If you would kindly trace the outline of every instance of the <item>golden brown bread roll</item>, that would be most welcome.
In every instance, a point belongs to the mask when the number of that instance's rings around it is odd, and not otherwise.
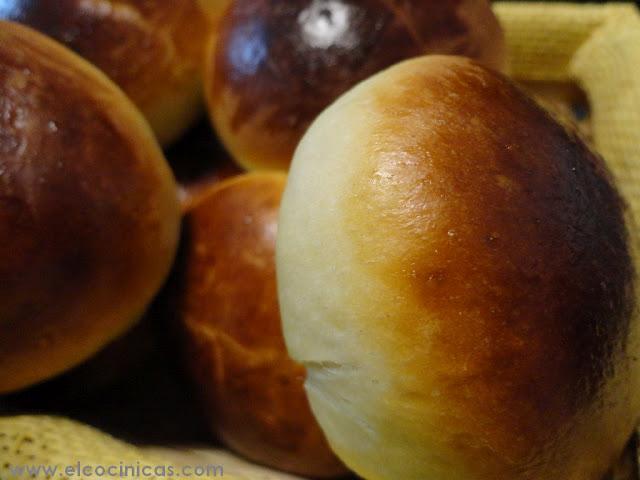
[[[205,89],[210,116],[223,142],[234,157],[245,168],[275,169],[288,168],[297,143],[313,119],[338,96],[356,83],[401,60],[426,53],[458,54],[471,56],[497,68],[502,64],[504,36],[487,0],[300,0],[285,2],[270,0],[235,0],[221,20],[217,37],[206,56]]]
[[[203,111],[201,67],[204,47],[211,32],[211,19],[198,0],[8,0],[0,4],[0,18],[25,24],[59,41],[97,66],[121,87],[146,116],[161,144],[165,145],[177,139]],[[210,3],[212,8],[222,0],[202,0],[202,4]]]
[[[40,381],[75,366],[127,329],[139,318],[168,273],[176,247],[180,220],[176,185],[160,149],[145,120],[121,90],[90,64],[49,38],[18,24],[0,21],[0,252],[0,393],[6,393]]]
[[[315,477],[333,477],[346,471],[329,449],[322,433],[312,415],[303,389],[304,369],[289,358],[285,351],[276,293],[275,264],[275,238],[280,197],[287,177],[279,173],[256,173],[241,176],[221,182],[190,212],[185,221],[186,237],[186,259],[180,313],[189,345],[188,359],[192,374],[200,390],[214,430],[229,447],[255,461],[282,470]]]
[[[621,452],[640,414],[639,332],[636,270],[637,248],[627,211],[601,159],[499,74],[459,57],[431,56],[399,64],[352,89],[319,117],[298,146],[282,203],[277,244],[277,272],[285,338],[291,356],[307,367],[306,389],[314,412],[337,455],[358,474],[370,480],[540,480],[599,480]]]

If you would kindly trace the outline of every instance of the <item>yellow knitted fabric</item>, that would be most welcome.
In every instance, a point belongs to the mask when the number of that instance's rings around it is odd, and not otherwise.
[[[121,476],[119,472],[116,476],[92,474],[88,476],[78,476],[77,472],[82,470],[75,470],[69,476],[63,471],[67,467],[107,467],[114,466],[120,468],[126,466],[137,468],[149,467],[151,474],[140,477],[149,480],[164,480],[168,478],[169,466],[176,472],[181,472],[179,467],[146,451],[120,441],[93,428],[65,419],[46,416],[15,416],[13,417],[0,417],[0,480],[19,480],[35,478],[47,479],[44,469],[33,477],[26,468],[22,474],[17,474],[16,469],[22,467],[57,466],[58,470],[52,478],[58,480],[75,480],[84,478],[103,479],[130,478],[134,480],[134,470],[130,470],[127,476]],[[249,480],[245,477],[233,476],[224,471],[217,477],[239,480]],[[177,475],[170,478],[177,479],[187,478]],[[212,474],[203,478],[215,478],[211,469]],[[191,480],[199,477],[189,476]]]
[[[591,108],[592,124],[595,145],[608,163],[636,215],[640,220],[640,17],[635,7],[629,4],[610,4],[605,6],[538,3],[496,3],[495,9],[505,29],[508,51],[509,72],[516,80],[537,81],[576,82],[587,94]],[[63,464],[103,464],[136,463],[154,465],[163,464],[160,458],[152,458],[150,453],[118,441],[91,428],[61,419],[40,416],[0,417],[0,480],[10,480],[9,467],[13,465],[46,463]]]

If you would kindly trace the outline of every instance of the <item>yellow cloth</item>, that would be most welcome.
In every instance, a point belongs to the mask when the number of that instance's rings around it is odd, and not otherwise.
[[[640,16],[633,5],[611,4],[605,6],[537,3],[496,3],[495,9],[505,29],[508,50],[509,72],[515,79],[531,81],[575,81],[587,93],[592,113],[592,126],[596,148],[603,154],[635,213],[640,220]],[[138,462],[142,464],[163,464],[150,457],[148,452],[122,443],[93,429],[64,420],[47,417],[23,417],[0,417],[0,480],[10,480],[7,465],[48,463],[73,464],[80,461],[86,464],[98,464]]]
[[[22,416],[0,417],[0,480],[19,480],[46,479],[46,473],[43,469],[34,477],[30,476],[31,469],[40,467],[58,467],[51,480],[103,479],[108,480],[123,479],[158,480],[190,480],[220,478],[235,480],[300,480],[296,477],[250,464],[226,451],[211,449],[204,451],[190,449],[176,450],[153,448],[139,448],[118,440],[91,427],[63,418],[48,416]],[[94,470],[98,468],[110,468],[105,475]],[[82,475],[77,474],[87,467],[93,470]],[[21,476],[16,474],[16,468],[25,467]],[[65,468],[71,468],[70,475],[65,475]],[[189,469],[181,477],[184,465]],[[135,476],[139,471],[140,477]]]
[[[78,476],[75,472],[67,477],[64,471],[66,467],[76,467],[79,463],[81,468],[89,467],[93,469],[97,467],[126,466],[136,467],[163,468],[165,473],[170,465],[179,473],[178,467],[160,459],[140,449],[117,440],[90,427],[66,419],[44,416],[17,416],[13,417],[0,417],[0,480],[25,479],[30,478],[29,472],[25,470],[22,475],[16,476],[15,467],[59,466],[54,478],[74,480],[84,478],[99,478],[110,479],[123,478],[118,475],[99,477],[93,473],[90,477]],[[146,479],[163,480],[167,478],[160,469],[157,476],[145,476]],[[40,472],[35,478],[45,479],[45,472]],[[223,477],[240,480],[240,477],[231,477],[225,473]],[[133,480],[132,473],[129,473],[129,477]]]

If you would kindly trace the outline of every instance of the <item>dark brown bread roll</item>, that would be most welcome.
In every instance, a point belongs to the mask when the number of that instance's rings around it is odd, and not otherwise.
[[[163,146],[177,139],[194,121],[202,111],[202,83],[201,70],[203,51],[212,29],[212,14],[220,15],[217,8],[220,0],[8,0],[0,3],[0,18],[22,23],[50,36],[76,52],[98,67],[125,91],[146,117]],[[207,12],[206,6],[214,13]]]
[[[277,275],[285,338],[291,356],[307,367],[306,387],[313,410],[336,454],[359,475],[372,480],[568,480],[599,480],[619,456],[640,415],[640,315],[638,307],[637,240],[628,211],[602,160],[499,74],[459,57],[432,56],[401,63],[353,88],[319,117],[298,146],[282,202],[277,243]]]
[[[0,21],[0,246],[0,393],[5,393],[39,382],[78,364],[131,326],[139,318],[169,272],[177,242],[180,216],[176,184],[149,126],[128,98],[101,72],[59,44],[27,27]]]
[[[217,37],[207,55],[205,86],[210,116],[223,142],[238,162],[246,168],[288,168],[296,145],[312,120],[339,95],[360,81],[401,60],[427,53],[457,54],[470,56],[497,68],[501,67],[503,52],[502,32],[487,0],[295,0],[286,2],[273,0],[235,0],[222,19]]]
[[[280,198],[287,177],[279,173],[257,173],[241,176],[220,182],[186,217],[186,262],[180,311],[181,320],[186,330],[189,348],[188,362],[211,418],[213,429],[229,447],[255,461],[278,469],[314,477],[333,477],[346,471],[334,456],[310,411],[302,385],[305,375],[304,368],[291,360],[285,350],[276,295],[275,260],[275,239]]]

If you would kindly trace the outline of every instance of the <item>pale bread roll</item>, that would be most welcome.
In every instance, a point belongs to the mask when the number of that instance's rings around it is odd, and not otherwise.
[[[338,456],[358,474],[369,480],[540,480],[599,480],[621,452],[640,412],[636,247],[626,209],[601,159],[500,75],[462,58],[431,56],[399,64],[352,89],[318,118],[297,149],[281,208],[277,246],[277,272],[285,338],[292,357],[308,368],[306,387],[314,413]]]

